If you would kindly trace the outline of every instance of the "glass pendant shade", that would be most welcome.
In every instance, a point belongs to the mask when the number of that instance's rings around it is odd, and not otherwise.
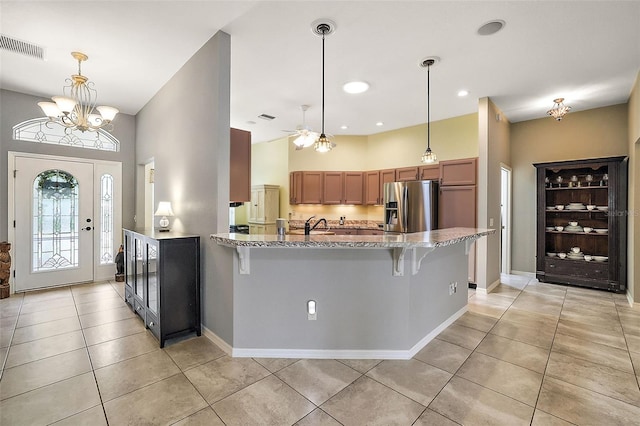
[[[333,147],[333,145],[331,141],[327,138],[325,134],[321,134],[317,141],[315,142],[314,147],[315,151],[322,153],[329,152]]]
[[[55,102],[38,102],[38,106],[42,109],[46,116],[50,118],[56,118],[62,115],[62,112]]]
[[[73,111],[77,103],[77,101],[69,97],[61,96],[53,96],[52,99],[63,113],[69,113]]]
[[[436,155],[432,152],[430,148],[427,148],[427,149],[423,154],[421,158],[421,162],[427,164],[434,163],[438,160],[437,159]]]

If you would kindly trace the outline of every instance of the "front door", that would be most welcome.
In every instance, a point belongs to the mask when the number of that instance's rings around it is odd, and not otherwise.
[[[15,156],[15,165],[14,193],[15,201],[15,288],[17,292],[73,283],[93,281],[93,243],[94,225],[93,221],[94,191],[94,167],[93,163]]]

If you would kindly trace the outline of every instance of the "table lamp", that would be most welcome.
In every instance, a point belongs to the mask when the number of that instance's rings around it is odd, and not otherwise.
[[[171,203],[167,201],[162,201],[158,203],[158,207],[155,213],[155,216],[162,216],[159,222],[160,227],[159,232],[169,232],[169,220],[166,216],[175,216],[172,210]]]

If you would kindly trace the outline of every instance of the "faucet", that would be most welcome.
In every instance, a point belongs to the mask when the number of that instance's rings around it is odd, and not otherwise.
[[[324,222],[325,228],[325,229],[329,229],[328,226],[327,222],[325,218],[318,219],[313,226],[311,226],[310,221],[317,216],[314,215],[307,219],[305,223],[304,232],[305,235],[309,235],[311,230],[313,230],[322,222]]]

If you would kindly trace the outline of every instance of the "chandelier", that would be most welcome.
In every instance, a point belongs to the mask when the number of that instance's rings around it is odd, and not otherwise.
[[[558,98],[554,100],[554,104],[551,109],[547,111],[547,114],[553,117],[556,121],[561,121],[564,116],[570,111],[571,107],[569,106],[565,106],[563,102],[564,102],[564,98]]]
[[[322,19],[324,20],[315,21],[312,25],[312,31],[317,35],[322,37],[322,108],[321,133],[314,145],[315,151],[323,153],[329,151],[337,145],[329,140],[325,133],[325,53],[325,36],[332,34],[335,30],[335,24],[331,21]]]
[[[421,162],[429,164],[437,162],[437,157],[432,151],[430,147],[430,67],[435,64],[437,58],[431,57],[423,60],[420,64],[421,67],[427,67],[427,147],[421,158]]]
[[[52,96],[53,102],[37,102],[51,122],[55,122],[70,130],[95,131],[102,128],[109,131],[113,130],[113,120],[119,111],[115,108],[107,106],[96,106],[97,92],[93,87],[93,82],[89,82],[88,77],[81,75],[81,63],[87,60],[88,56],[80,52],[71,52],[72,56],[78,61],[78,73],[65,80],[67,85],[63,87],[64,96]]]

